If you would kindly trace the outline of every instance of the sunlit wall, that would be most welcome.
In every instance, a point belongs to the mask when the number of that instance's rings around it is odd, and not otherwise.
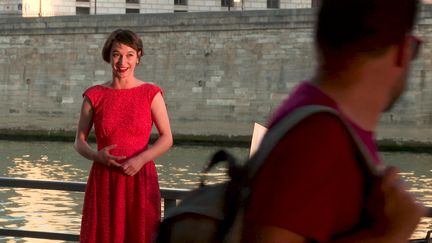
[[[5,16],[12,16],[21,15],[24,17],[35,17],[71,15],[77,14],[78,9],[87,9],[88,14],[95,14],[97,8],[97,14],[113,14],[124,13],[129,9],[138,9],[140,13],[166,12],[183,11],[191,12],[204,11],[227,11],[228,7],[221,7],[221,2],[213,0],[187,0],[187,5],[174,5],[173,0],[138,0],[138,4],[134,3],[128,3],[124,0],[91,0],[87,1],[67,0],[0,0],[0,15]],[[230,11],[267,9],[267,0],[233,0],[234,4]],[[283,9],[296,8],[310,8],[313,0],[279,0],[279,8]],[[432,0],[420,0],[425,4],[432,4]]]
[[[19,10],[15,13],[20,14],[24,17],[75,15],[78,7],[83,8],[88,8],[89,14],[94,14],[95,10],[94,8],[97,2],[98,14],[103,14],[124,13],[126,8],[138,8],[140,13],[157,12],[172,12],[175,10],[179,10],[191,12],[202,11],[222,11],[227,9],[220,6],[220,1],[208,0],[188,0],[188,5],[173,5],[173,0],[138,0],[139,4],[131,4],[127,5],[124,0],[93,0],[86,2],[78,2],[75,0],[5,0],[15,9],[17,5],[20,5]],[[233,11],[242,10],[254,10],[267,8],[267,0],[234,0],[234,5],[231,10]],[[280,9],[293,8],[307,8],[311,6],[312,0],[280,0],[279,5]],[[426,4],[432,4],[432,0],[421,0]],[[9,10],[3,10],[2,13],[7,13]],[[15,1],[20,3],[15,4]],[[2,2],[3,5],[7,3]]]
[[[58,15],[53,11],[53,0],[23,0],[22,3],[22,16],[25,17],[50,16]]]

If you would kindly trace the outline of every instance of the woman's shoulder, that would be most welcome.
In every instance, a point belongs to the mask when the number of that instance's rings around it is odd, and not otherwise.
[[[141,90],[143,95],[146,97],[149,103],[153,103],[152,102],[155,96],[159,93],[163,96],[163,91],[161,87],[160,87],[156,84],[152,82],[145,82],[139,87],[143,88]]]
[[[152,82],[140,81],[143,83],[139,86],[142,86],[146,88],[146,89],[155,90],[160,90],[161,88],[156,84]]]
[[[94,85],[89,87],[83,92],[83,96],[92,96],[96,95],[100,93],[104,90],[104,84],[96,84],[98,85]]]
[[[144,82],[143,80],[143,84],[139,86],[143,88],[142,90],[145,90],[146,93],[152,94],[152,96],[156,94],[157,93],[163,93],[163,92],[162,88],[158,85],[152,82]]]

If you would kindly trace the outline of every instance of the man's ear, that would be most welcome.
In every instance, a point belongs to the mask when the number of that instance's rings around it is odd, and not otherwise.
[[[411,41],[409,37],[407,35],[398,45],[397,43],[396,50],[396,58],[395,62],[396,66],[400,67],[404,67],[408,65],[410,63],[411,59],[411,51],[412,53],[411,46]]]

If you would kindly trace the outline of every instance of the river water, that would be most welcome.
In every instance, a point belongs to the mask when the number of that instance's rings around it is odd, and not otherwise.
[[[41,231],[79,233],[83,193],[48,190],[0,188],[0,227],[5,228]],[[21,142],[0,140],[0,176],[33,179],[86,182],[91,163],[81,157],[73,150],[72,143],[54,142]],[[201,170],[210,157],[218,148],[205,146],[178,146],[172,148],[169,152],[156,161],[161,187],[182,188],[193,188],[197,186]],[[432,154],[386,152],[381,155],[387,164],[398,166],[404,179],[409,182],[412,191],[417,196],[418,200],[429,206],[432,206]],[[412,238],[423,238],[427,230],[432,228],[432,219],[424,218]],[[218,167],[207,177],[210,184],[226,180],[224,167]],[[60,242],[57,241],[4,237],[0,237],[0,242]],[[248,154],[248,149],[231,147],[226,149],[240,159],[246,158]]]

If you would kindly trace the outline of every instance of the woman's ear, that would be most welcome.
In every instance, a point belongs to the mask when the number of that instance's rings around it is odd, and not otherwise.
[[[138,58],[137,62],[137,66],[140,62],[141,58],[143,55],[143,51],[141,50],[140,49],[137,53]]]

